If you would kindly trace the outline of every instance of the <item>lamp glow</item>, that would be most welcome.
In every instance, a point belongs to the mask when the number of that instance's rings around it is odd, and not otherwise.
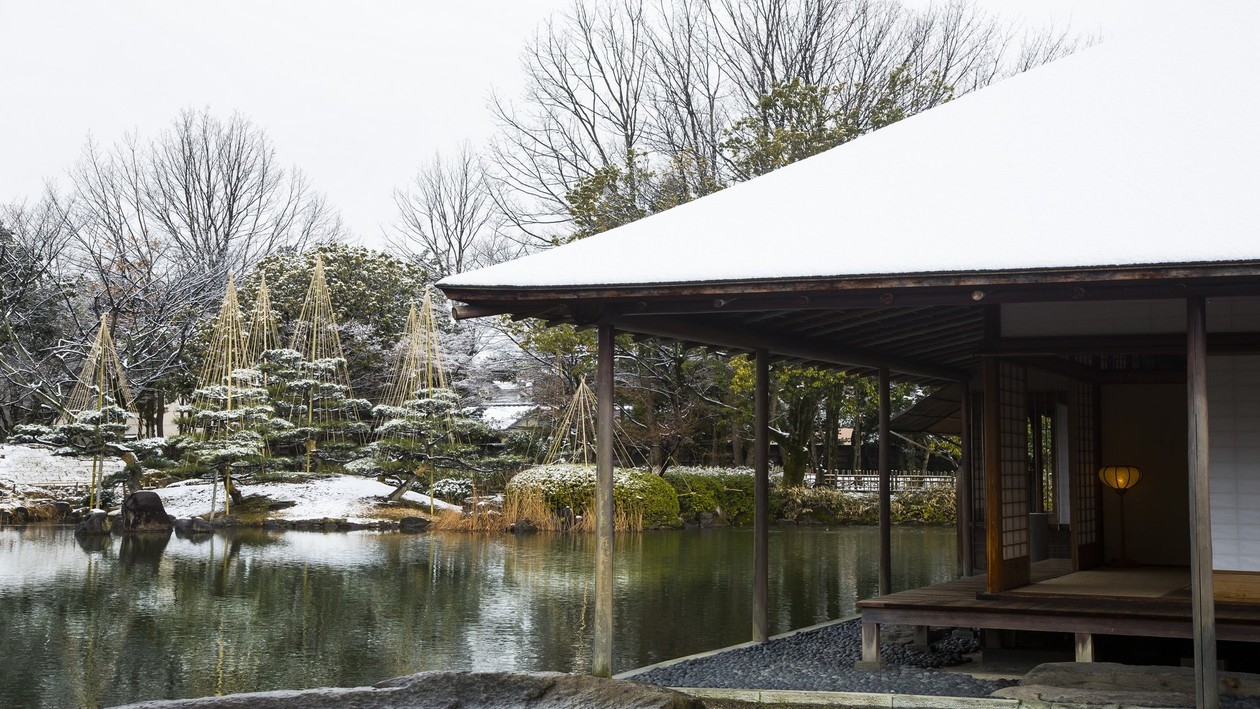
[[[1101,468],[1098,473],[1100,478],[1105,485],[1121,494],[1138,484],[1142,477],[1142,470],[1135,466],[1106,466]]]
[[[1124,505],[1124,493],[1139,483],[1142,477],[1142,470],[1135,466],[1104,466],[1098,470],[1099,477],[1106,486],[1116,491],[1119,498],[1120,530],[1120,556],[1116,563],[1122,566],[1135,566],[1135,562],[1127,558],[1126,547]]]

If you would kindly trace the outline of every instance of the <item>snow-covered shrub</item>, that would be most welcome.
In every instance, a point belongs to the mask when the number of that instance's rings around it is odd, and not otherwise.
[[[541,494],[554,511],[567,506],[580,515],[588,515],[594,506],[595,488],[595,467],[590,465],[568,464],[554,464],[529,468],[516,475],[508,482],[506,493],[509,497],[516,493],[532,493]],[[629,519],[640,520],[643,528],[679,526],[679,501],[674,488],[661,477],[648,471],[633,469],[615,469],[614,474],[614,506],[617,513]]]
[[[68,442],[65,436],[50,427],[36,424],[23,424],[15,427],[13,433],[7,441],[11,444],[34,444],[43,443],[60,446],[64,445]]]
[[[344,466],[344,471],[349,474],[360,475],[366,477],[375,477],[384,474],[386,471],[382,466],[378,460],[370,456],[367,456],[347,462]]]
[[[455,478],[444,478],[434,482],[429,491],[430,496],[455,504],[462,504],[468,501],[473,495],[474,487],[472,480]]]
[[[167,437],[153,437],[151,438],[139,439],[128,443],[126,447],[132,451],[141,462],[146,462],[151,459],[172,457],[174,447]]]

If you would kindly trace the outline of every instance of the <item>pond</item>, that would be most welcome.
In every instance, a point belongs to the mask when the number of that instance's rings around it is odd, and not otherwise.
[[[96,545],[78,543],[69,527],[0,528],[0,707],[100,707],[136,701],[315,686],[359,686],[426,669],[588,671],[594,606],[594,536],[340,533],[238,531],[193,541],[175,536],[106,538]],[[751,636],[753,534],[749,528],[630,533],[617,536],[614,672],[747,641]],[[854,600],[876,594],[877,531],[869,526],[824,529],[774,529],[770,537],[770,632],[776,633],[854,614]],[[952,578],[956,567],[953,529],[913,527],[893,529],[894,589],[914,587]]]

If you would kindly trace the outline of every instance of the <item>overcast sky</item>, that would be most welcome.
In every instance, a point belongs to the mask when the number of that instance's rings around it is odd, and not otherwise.
[[[325,0],[187,0],[0,0],[0,204],[35,199],[47,179],[62,183],[89,136],[108,147],[129,131],[149,137],[170,123],[182,108],[208,108],[221,117],[238,111],[268,132],[282,164],[299,166],[366,245],[379,245],[380,228],[395,219],[391,191],[407,182],[436,151],[451,152],[464,140],[480,146],[494,131],[486,103],[492,91],[513,97],[520,88],[519,56],[527,38],[551,12],[568,6],[568,0],[363,0],[336,2]],[[1014,10],[1028,22],[1065,21],[1086,32],[1106,31],[1116,15],[1112,0],[979,0],[981,5],[1008,14]],[[908,0],[911,6],[927,5],[929,0]]]

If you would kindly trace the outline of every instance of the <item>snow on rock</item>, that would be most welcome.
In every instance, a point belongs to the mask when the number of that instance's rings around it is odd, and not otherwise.
[[[237,488],[245,495],[263,495],[276,501],[292,501],[296,505],[272,513],[270,517],[293,520],[342,519],[350,522],[366,522],[374,520],[371,507],[394,490],[394,486],[366,478],[342,475],[334,475],[297,483],[274,482],[255,484],[242,484]],[[212,485],[206,481],[186,481],[155,490],[161,497],[167,513],[175,517],[188,517],[208,514],[211,508]],[[428,506],[431,498],[414,492],[404,493],[404,499]],[[442,510],[462,508],[439,500],[433,500],[434,509]],[[223,491],[220,486],[217,492],[216,508],[222,510]]]

